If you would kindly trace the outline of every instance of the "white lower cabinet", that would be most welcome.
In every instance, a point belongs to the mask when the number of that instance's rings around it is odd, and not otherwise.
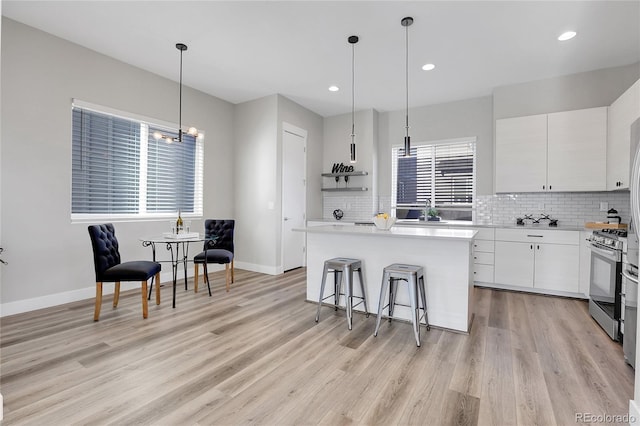
[[[480,229],[476,229],[478,232],[473,244],[474,282],[491,283],[494,281],[494,228],[481,228]]]
[[[535,290],[540,292],[563,293],[579,293],[580,258],[579,231],[570,231],[496,229],[495,254],[495,284],[511,287],[518,287]]]

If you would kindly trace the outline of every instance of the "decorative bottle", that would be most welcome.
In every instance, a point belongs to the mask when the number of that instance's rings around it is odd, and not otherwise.
[[[183,229],[183,220],[181,217],[181,213],[180,208],[178,212],[178,217],[176,223],[176,233],[180,233]]]

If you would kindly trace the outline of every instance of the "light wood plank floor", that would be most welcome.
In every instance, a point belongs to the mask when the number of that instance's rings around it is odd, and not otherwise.
[[[207,296],[206,287],[197,294],[179,289],[176,309],[171,308],[171,287],[162,287],[163,305],[149,304],[149,319],[142,320],[139,291],[122,293],[118,309],[111,309],[111,297],[106,295],[100,321],[93,323],[93,299],[1,319],[1,390],[5,401],[3,425],[100,425],[104,424],[205,425],[259,424],[264,425],[344,424],[425,425],[576,425],[576,413],[624,415],[633,394],[633,370],[624,363],[621,346],[612,342],[589,316],[585,301],[476,288],[475,318],[470,336],[436,329],[423,330],[423,347],[416,348],[409,323],[385,322],[377,338],[372,337],[376,317],[355,316],[353,330],[348,332],[343,312],[324,307],[318,325],[314,321],[316,305],[305,301],[305,269],[299,269],[276,277],[238,270],[230,293],[225,293],[223,273],[212,273],[214,297]]]

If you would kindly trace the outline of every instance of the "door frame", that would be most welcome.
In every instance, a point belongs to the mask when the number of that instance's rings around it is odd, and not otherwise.
[[[280,274],[284,273],[284,229],[283,222],[284,218],[283,203],[284,199],[283,192],[283,168],[285,167],[284,160],[284,133],[290,133],[299,136],[303,138],[304,157],[303,168],[305,187],[303,202],[304,209],[303,214],[304,225],[306,226],[307,214],[307,189],[308,185],[307,170],[307,153],[308,131],[284,121],[282,122],[281,139],[281,151],[280,160],[281,164],[280,175],[280,260],[278,268],[278,273]],[[304,244],[303,248],[305,252],[303,259],[303,267],[306,267],[306,234],[304,234]]]

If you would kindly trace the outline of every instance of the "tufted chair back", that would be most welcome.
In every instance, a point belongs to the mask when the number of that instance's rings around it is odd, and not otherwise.
[[[119,252],[119,246],[115,234],[114,225],[110,224],[95,225],[89,226],[88,229],[91,239],[94,256],[94,262],[96,277],[96,281],[103,281],[103,273],[110,268],[121,263],[121,258]]]
[[[207,219],[205,222],[205,237],[218,236],[217,242],[205,242],[205,244],[211,244],[205,248],[222,249],[227,250],[234,254],[234,230],[235,220],[229,219]]]

